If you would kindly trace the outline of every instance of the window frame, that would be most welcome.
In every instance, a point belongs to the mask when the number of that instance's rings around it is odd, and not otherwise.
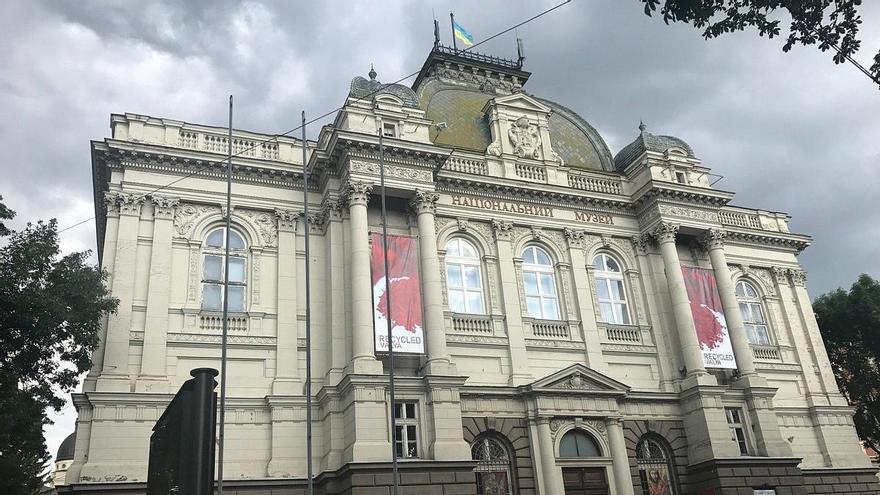
[[[773,335],[767,317],[762,296],[756,285],[747,279],[739,279],[735,285],[735,294],[737,301],[747,339],[750,345],[767,346],[775,345]],[[766,342],[758,342],[759,329],[763,329],[765,336]],[[746,288],[750,288],[754,292],[755,296],[750,296]],[[756,310],[762,321],[754,319]],[[753,342],[752,333],[756,337]],[[742,294],[739,288],[743,287]]]
[[[479,250],[473,242],[461,236],[456,236],[449,239],[444,246],[446,253],[444,259],[446,274],[447,305],[449,310],[455,313],[464,314],[484,315],[488,314],[487,301],[484,285],[482,263]],[[458,243],[459,254],[463,243],[468,246],[474,251],[474,257],[458,256],[452,256],[448,255],[451,243]],[[478,285],[475,289],[468,286],[465,268],[476,268]],[[458,267],[460,271],[461,287],[452,287],[450,272],[450,266]],[[452,292],[461,293],[463,304],[463,311],[457,311],[452,305]],[[480,311],[472,310],[469,297],[470,294],[479,294]]]
[[[224,302],[224,283],[226,266],[225,259],[225,247],[228,240],[228,235],[225,225],[221,225],[208,230],[204,238],[201,251],[201,292],[200,311],[222,311]],[[228,280],[229,288],[242,288],[242,302],[241,309],[229,309],[230,313],[242,314],[247,312],[248,260],[248,244],[246,238],[242,232],[234,227],[229,229],[242,240],[243,248],[230,248],[229,253],[230,261],[237,259],[242,260],[242,277],[241,281]],[[215,257],[220,258],[219,279],[208,278],[205,272],[208,257]],[[206,287],[217,287],[219,291],[219,303],[217,307],[206,307],[205,297]],[[208,238],[218,231],[223,231],[223,243],[219,246],[208,246]]]
[[[522,275],[521,282],[525,299],[525,312],[532,318],[546,320],[561,320],[562,310],[555,265],[552,257],[546,249],[537,245],[531,244],[524,247],[521,253],[522,264],[521,269]],[[538,294],[529,294],[526,282],[527,274],[534,275]],[[541,283],[542,275],[549,275],[551,283],[552,295],[546,295]],[[529,298],[537,298],[540,310],[540,315],[534,315],[529,307]],[[546,314],[544,305],[545,301],[552,301],[556,311],[554,315]],[[550,262],[546,265],[538,263],[538,252],[543,253]],[[526,254],[528,250],[532,250],[535,263],[525,262]]]
[[[398,459],[417,459],[421,458],[422,446],[420,440],[420,427],[419,423],[420,419],[418,401],[395,401],[393,415],[394,415],[395,439],[401,446],[401,452],[397,456]],[[408,447],[411,442],[415,447],[415,453],[411,454],[409,449],[404,450],[404,446]],[[408,406],[412,406],[413,413],[411,417],[408,414]],[[410,428],[413,428],[413,434],[416,439],[410,439]],[[395,453],[397,453],[397,445],[395,445]]]
[[[748,430],[745,416],[742,407],[724,407],[726,421],[731,432],[731,440],[737,444],[740,452],[740,456],[750,456],[752,449],[747,431]]]
[[[602,446],[595,435],[584,429],[575,427],[568,430],[560,437],[557,449],[557,458],[567,460],[582,459],[599,459],[605,457]],[[577,437],[574,437],[575,449],[578,452],[577,455],[571,456],[563,454],[563,442],[571,435],[577,435],[585,437],[595,447],[596,455],[580,455],[577,441]]]
[[[607,252],[598,252],[592,259],[592,265],[594,269],[594,288],[599,305],[598,310],[602,322],[614,325],[634,325],[627,292],[627,288],[625,272],[623,265],[618,258]],[[611,307],[611,313],[615,321],[607,321],[602,311],[602,304],[609,304]],[[621,285],[621,293],[622,299],[615,299],[612,287],[614,281],[619,281]],[[610,258],[618,267],[620,271],[615,272],[608,269],[608,261]],[[600,283],[604,283],[608,295],[607,299],[602,297],[599,289]],[[601,257],[602,261],[603,271],[596,268],[596,260]],[[618,321],[618,308],[620,308],[620,321]]]
[[[382,122],[382,136],[388,138],[398,138],[398,124],[391,122]]]

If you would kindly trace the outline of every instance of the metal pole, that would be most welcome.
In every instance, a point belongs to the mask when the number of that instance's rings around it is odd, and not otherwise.
[[[309,170],[307,158],[306,125],[305,112],[302,111],[302,136],[303,178],[304,225],[305,259],[305,319],[306,359],[306,375],[305,384],[306,406],[307,450],[308,495],[313,495],[314,488],[313,483],[312,438],[312,403],[311,380],[311,326],[310,281],[310,223],[308,194],[309,184]]]
[[[220,395],[219,418],[218,449],[218,468],[217,491],[218,495],[223,495],[223,473],[225,429],[225,411],[226,389],[228,319],[228,283],[229,261],[229,232],[231,224],[231,185],[232,163],[232,129],[233,107],[233,95],[229,96],[229,116],[228,137],[227,188],[225,230],[224,280],[221,349]]]
[[[397,495],[399,486],[397,457],[396,450],[397,439],[395,423],[395,404],[394,363],[394,355],[392,337],[392,320],[390,280],[389,276],[388,257],[386,199],[383,132],[381,126],[378,128],[379,134],[380,193],[381,199],[381,209],[385,287],[388,357],[389,377],[390,411],[389,417],[391,436],[393,487],[392,495]]]
[[[457,46],[455,34],[454,18],[454,14],[450,12],[450,16],[452,33],[452,38],[454,51],[457,53]]]

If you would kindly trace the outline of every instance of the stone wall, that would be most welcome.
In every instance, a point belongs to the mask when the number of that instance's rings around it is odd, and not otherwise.
[[[856,494],[880,494],[880,485],[878,481],[876,468],[867,469],[804,469],[802,472],[806,494],[835,494],[839,493]]]

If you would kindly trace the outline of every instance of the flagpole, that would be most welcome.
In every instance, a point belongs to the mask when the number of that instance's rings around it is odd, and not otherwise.
[[[311,312],[310,289],[310,223],[308,194],[309,186],[309,168],[307,158],[306,123],[305,114],[302,110],[302,138],[303,174],[304,231],[305,265],[305,323],[306,357],[305,387],[306,403],[306,421],[307,439],[306,446],[308,483],[307,488],[307,495],[313,495],[314,491],[313,481],[312,436],[312,402],[311,379]]]
[[[225,414],[227,371],[228,309],[228,292],[229,254],[230,249],[229,242],[229,233],[231,225],[231,183],[232,161],[232,129],[233,107],[233,95],[229,96],[229,116],[227,156],[228,160],[226,177],[227,187],[225,229],[224,281],[223,292],[222,319],[220,391],[219,422],[218,443],[217,495],[223,495],[223,476],[225,433]]]
[[[379,152],[380,186],[382,229],[385,289],[385,308],[386,312],[389,379],[390,413],[389,417],[391,436],[392,469],[393,483],[392,495],[398,495],[399,482],[398,477],[398,465],[396,449],[397,440],[395,420],[395,404],[394,363],[394,354],[392,338],[392,331],[393,325],[392,320],[391,297],[390,281],[389,277],[387,231],[386,198],[383,131],[381,125],[378,129],[379,137]]]
[[[450,12],[450,16],[452,33],[452,38],[454,51],[457,53],[457,46],[455,34],[454,18],[454,14]]]

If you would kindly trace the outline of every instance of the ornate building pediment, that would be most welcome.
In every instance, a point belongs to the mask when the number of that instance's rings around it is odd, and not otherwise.
[[[543,393],[578,392],[590,394],[625,396],[628,392],[630,387],[599,372],[580,364],[574,364],[523,387],[523,393]]]

